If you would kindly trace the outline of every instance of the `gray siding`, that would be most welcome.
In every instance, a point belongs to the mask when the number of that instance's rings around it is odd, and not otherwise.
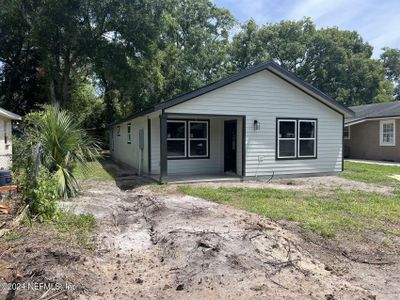
[[[276,175],[328,172],[341,171],[342,161],[342,126],[343,116],[268,71],[262,71],[186,102],[173,106],[165,111],[168,113],[205,114],[236,115],[246,115],[246,176],[260,176],[269,175],[274,171]],[[276,117],[289,118],[318,118],[318,128],[317,159],[289,160],[275,160],[276,132]],[[254,120],[258,120],[262,126],[260,130],[254,132],[253,125]],[[258,161],[261,156],[263,161]]]
[[[217,174],[223,172],[223,139],[220,138],[223,132],[223,124],[222,120],[212,119],[210,121],[210,158],[206,159],[190,159],[172,160],[168,160],[168,174],[174,175],[175,174]]]
[[[111,149],[111,154],[112,158],[116,161],[130,166],[138,170],[140,159],[142,164],[142,172],[148,173],[148,146],[147,123],[147,117],[142,117],[130,121],[119,124],[120,128],[120,136],[117,136],[117,126],[114,126],[110,135],[112,140],[110,141]],[[140,155],[139,142],[139,132],[140,128],[144,130],[144,141],[145,147],[142,153],[142,159]],[[131,126],[131,144],[128,144],[128,133],[127,126],[130,122]]]
[[[210,157],[206,159],[190,159],[168,160],[168,174],[174,175],[179,174],[186,174],[190,175],[199,174],[218,174],[223,173],[224,169],[224,120],[233,119],[237,118],[199,117],[194,115],[189,115],[184,117],[180,116],[170,116],[169,119],[205,119],[210,120]],[[151,174],[159,174],[160,156],[159,118],[154,120],[152,128],[152,152],[151,156],[152,160],[152,165]],[[242,158],[241,147],[241,120],[238,121],[237,158],[237,173],[241,175],[241,162]]]

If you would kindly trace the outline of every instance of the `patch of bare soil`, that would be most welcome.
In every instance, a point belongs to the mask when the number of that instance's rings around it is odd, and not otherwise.
[[[305,242],[302,231],[293,223],[277,223],[237,209],[192,197],[173,194],[159,194],[146,186],[142,179],[136,181],[133,175],[129,175],[130,179],[123,179],[124,185],[135,186],[134,190],[122,190],[113,182],[86,182],[84,195],[63,203],[63,207],[76,213],[92,213],[98,221],[96,251],[77,250],[59,240],[50,232],[40,232],[27,238],[0,244],[0,273],[2,260],[11,282],[54,282],[62,287],[56,290],[19,290],[9,293],[10,299],[30,299],[43,296],[43,299],[63,298],[92,299],[205,299],[230,299],[353,299],[395,298],[400,292],[398,255],[391,250],[387,253],[370,253],[371,249],[353,243],[338,245],[310,235]]]
[[[230,187],[253,188],[268,188],[301,191],[306,191],[322,192],[340,188],[346,191],[352,191],[356,190],[368,192],[374,192],[386,195],[393,193],[394,188],[392,187],[354,181],[336,176],[322,176],[318,177],[299,178],[285,179],[274,179],[268,182],[267,180],[235,182],[225,182],[201,183],[190,184],[195,186],[220,187]]]

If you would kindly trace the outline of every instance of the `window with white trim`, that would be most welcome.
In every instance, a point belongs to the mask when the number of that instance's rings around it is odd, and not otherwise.
[[[186,126],[186,121],[174,120],[167,120],[167,154],[168,158],[182,158],[186,157],[186,131],[187,133]]]
[[[383,146],[394,146],[396,145],[395,140],[395,120],[381,120],[380,123],[380,145]]]
[[[131,123],[128,123],[127,126],[127,143],[130,144],[131,144]]]
[[[208,121],[189,121],[189,135],[188,139],[189,153],[189,157],[208,157]]]
[[[120,136],[120,126],[117,126],[117,136]]]
[[[277,159],[294,159],[317,158],[317,119],[277,119],[277,156],[276,154]]]
[[[297,124],[296,120],[278,119],[278,137],[277,142],[278,158],[296,158],[296,150],[297,128]]]
[[[316,156],[316,120],[298,120],[298,133],[299,131],[298,140],[298,158],[312,158]]]
[[[351,135],[350,126],[346,126],[348,127],[344,127],[343,132],[343,138],[347,140],[349,140]]]

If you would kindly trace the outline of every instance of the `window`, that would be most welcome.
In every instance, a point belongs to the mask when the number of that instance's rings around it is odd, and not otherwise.
[[[395,146],[395,120],[383,120],[385,121],[380,121],[380,145],[383,146]]]
[[[188,141],[189,149],[189,157],[208,157],[208,121],[189,121],[189,143]]]
[[[130,144],[131,144],[131,123],[128,123],[127,126],[127,143]]]
[[[278,120],[278,158],[296,158],[296,139],[297,127],[296,129],[297,124],[296,120]]]
[[[344,127],[343,135],[344,139],[348,139],[346,140],[350,139],[350,133],[351,135],[350,130],[350,126],[346,126],[348,127]]]
[[[317,136],[316,132],[317,128],[317,120],[299,119],[277,119],[277,159],[293,159],[316,158],[317,140]]]
[[[120,136],[120,126],[117,126],[117,136]]]
[[[167,121],[167,154],[168,158],[181,158],[186,157],[186,121],[170,120],[172,121]]]
[[[169,159],[180,159],[185,158],[189,159],[202,158],[209,158],[209,120],[167,120],[167,155]]]
[[[298,149],[298,157],[300,158],[304,158],[306,157],[311,158],[316,156],[316,133],[315,135],[316,127],[316,121],[314,120],[299,120],[298,123],[299,128]]]

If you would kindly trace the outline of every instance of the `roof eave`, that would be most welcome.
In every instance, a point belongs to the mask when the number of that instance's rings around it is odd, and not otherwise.
[[[313,97],[318,99],[322,102],[336,111],[343,114],[346,117],[352,117],[356,114],[351,109],[340,103],[321,91],[310,84],[302,80],[290,72],[286,70],[277,64],[273,62],[267,69],[279,76],[276,72],[285,77],[285,79],[289,81],[304,92],[308,93],[312,93]]]
[[[276,75],[289,82],[304,92],[315,98],[332,109],[346,117],[352,117],[356,114],[352,110],[343,105],[311,85],[305,82],[280,66],[274,62],[269,61],[238,73],[205,86],[167,101],[154,105],[151,109],[143,111],[128,117],[120,121],[112,123],[108,126],[113,126],[141,116],[153,112],[166,109],[197,97],[232,83],[248,76],[264,70],[268,70]]]
[[[3,117],[13,120],[18,120],[18,121],[22,120],[22,117],[21,116],[11,112],[2,108],[0,108],[0,115]]]

